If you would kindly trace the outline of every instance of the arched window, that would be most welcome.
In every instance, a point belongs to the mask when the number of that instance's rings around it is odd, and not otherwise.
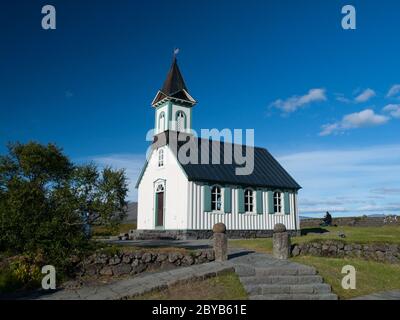
[[[162,149],[161,148],[158,152],[158,167],[163,167],[164,165],[164,150]]]
[[[281,213],[282,211],[282,193],[280,192],[274,192],[274,212],[277,213]]]
[[[244,193],[245,198],[244,200],[245,212],[253,212],[254,208],[254,197],[253,190],[249,189],[246,189]]]
[[[218,186],[214,186],[211,190],[211,210],[216,211],[221,211],[222,209],[222,201],[221,188]]]
[[[159,116],[159,132],[161,132],[165,131],[165,113],[163,112],[161,112]]]
[[[184,131],[186,128],[186,117],[184,112],[182,111],[178,111],[176,114],[176,131]]]

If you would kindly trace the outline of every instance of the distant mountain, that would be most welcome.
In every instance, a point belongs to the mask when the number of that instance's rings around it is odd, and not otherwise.
[[[383,218],[387,216],[384,214],[371,214],[373,215],[368,215],[368,217],[375,218]]]
[[[300,220],[308,219],[315,219],[315,217],[313,218],[313,217],[299,216]]]
[[[132,223],[133,222],[137,222],[137,202],[129,202],[127,206],[128,206],[127,210],[127,214],[124,220],[124,222],[128,222]]]

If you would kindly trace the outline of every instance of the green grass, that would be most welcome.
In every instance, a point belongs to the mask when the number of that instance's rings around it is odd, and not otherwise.
[[[361,244],[368,243],[383,243],[400,244],[400,226],[368,227],[353,227],[347,226],[345,227],[308,228],[302,229],[302,233],[308,233],[314,231],[314,229],[323,229],[330,232],[325,234],[308,234],[303,236],[290,238],[293,244],[313,241],[328,240],[340,240],[349,243],[357,243]],[[257,239],[229,240],[229,244],[234,247],[244,248],[256,251],[269,253],[272,252],[272,238],[267,238],[263,239],[259,238]],[[342,231],[346,236],[346,238],[340,238],[337,234]]]
[[[233,271],[225,274],[212,278],[206,280],[190,282],[173,286],[165,290],[150,293],[135,297],[132,299],[139,300],[242,300],[247,299],[247,294],[240,282],[238,277]]]
[[[342,259],[321,257],[305,256],[293,258],[291,260],[307,265],[314,266],[327,283],[331,285],[334,293],[338,295],[340,299],[348,299],[373,293],[397,289],[400,289],[400,265],[396,264],[388,264],[351,258],[349,259]],[[340,273],[344,265],[351,265],[355,267],[356,271],[356,290],[346,290],[341,287],[341,282],[345,274]]]
[[[400,244],[400,226],[369,227],[357,227],[346,226],[342,227],[331,227],[321,228],[331,232],[328,234],[311,235],[309,234],[301,237],[297,237],[293,238],[293,243],[299,243],[317,239],[341,239],[346,242],[353,243],[390,243]],[[301,232],[312,232],[314,228],[304,228]],[[346,236],[346,238],[341,238],[338,236],[338,232],[343,232]]]
[[[118,235],[121,233],[128,233],[131,229],[136,229],[136,224],[134,223],[130,223],[132,224],[121,224],[115,227],[93,226],[92,229],[92,236],[94,237],[98,237],[113,236]]]

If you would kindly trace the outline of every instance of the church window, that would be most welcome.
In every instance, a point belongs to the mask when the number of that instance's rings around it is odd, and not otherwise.
[[[254,199],[253,190],[249,189],[246,189],[244,194],[245,196],[244,207],[245,205],[245,212],[253,212],[254,208]]]
[[[218,186],[214,186],[211,191],[211,209],[214,211],[221,211],[222,209],[222,199],[221,188]]]
[[[281,213],[282,211],[282,193],[280,192],[274,192],[274,212],[277,213]]]
[[[159,116],[159,132],[161,132],[165,131],[165,114],[166,113],[162,112],[161,113]]]
[[[164,150],[162,149],[161,148],[158,152],[158,167],[163,167],[164,165]]]
[[[185,122],[186,122],[185,115],[183,111],[178,111],[176,115],[176,131],[184,131],[186,129]]]

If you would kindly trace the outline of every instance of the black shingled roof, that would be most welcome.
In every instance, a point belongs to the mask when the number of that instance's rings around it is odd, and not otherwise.
[[[225,147],[228,152],[230,148],[234,152],[235,144],[221,142],[192,137],[197,140],[198,146],[198,164],[181,164],[182,167],[190,181],[206,182],[247,186],[271,188],[294,189],[298,191],[301,187],[265,148],[253,147],[247,147],[254,150],[254,171],[249,175],[236,175],[236,168],[241,166],[233,162],[236,160],[233,158],[232,164],[212,164],[213,148],[219,152],[221,161],[223,163]],[[172,131],[167,131],[156,136],[153,144],[153,148],[157,148],[168,143],[173,151],[178,150],[184,145],[187,140],[181,141],[177,143],[177,133]],[[209,154],[209,164],[200,164],[201,154],[200,156],[201,145],[208,142]],[[245,146],[241,145],[236,145],[243,155],[245,155]],[[186,140],[190,136],[186,135]]]
[[[187,101],[190,103],[196,102],[188,95],[188,90],[178,66],[176,57],[174,56],[172,64],[162,87],[157,94],[153,101],[153,105],[154,105],[166,98],[173,98],[182,100]]]

